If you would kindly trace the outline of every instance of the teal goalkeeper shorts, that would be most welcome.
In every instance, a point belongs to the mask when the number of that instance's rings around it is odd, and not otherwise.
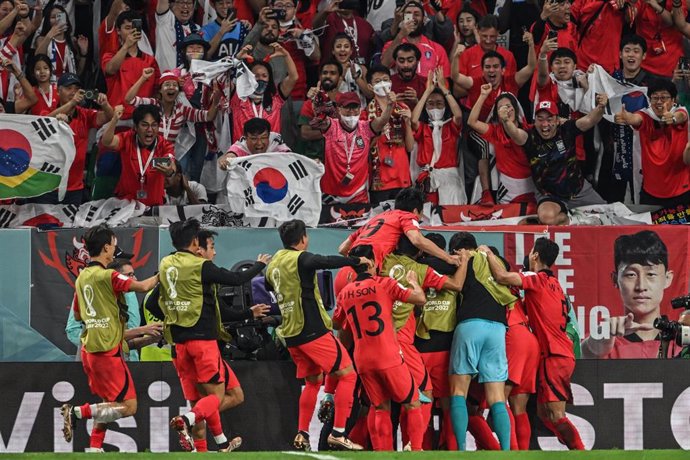
[[[470,319],[461,322],[456,327],[453,338],[451,350],[449,374],[478,376],[479,383],[507,381],[508,376],[508,367],[506,353],[505,336],[507,328],[503,323],[481,319]]]

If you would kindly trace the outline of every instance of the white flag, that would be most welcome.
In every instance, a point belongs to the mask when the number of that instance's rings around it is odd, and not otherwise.
[[[75,152],[73,133],[69,125],[54,118],[24,115],[0,114],[0,199],[22,198],[35,197],[57,189],[60,200],[64,197],[67,186],[69,170],[74,160]]]
[[[605,111],[604,118],[613,123],[614,115],[620,111],[622,107],[622,97],[631,93],[638,93],[647,94],[647,88],[634,85],[630,83],[623,83],[617,80],[607,73],[599,64],[594,65],[594,72],[588,74],[589,89],[585,94],[579,110],[584,113],[589,113],[596,105],[595,97],[597,93],[608,95],[608,105]]]
[[[234,212],[243,213],[248,217],[271,217],[282,223],[293,219],[301,219],[309,226],[314,227],[318,226],[321,210],[321,197],[320,180],[325,171],[323,165],[296,153],[265,153],[232,159],[228,167],[228,176],[227,187],[229,204]]]

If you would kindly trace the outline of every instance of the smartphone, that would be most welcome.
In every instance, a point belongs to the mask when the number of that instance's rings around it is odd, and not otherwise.
[[[142,19],[138,18],[134,19],[133,18],[131,22],[132,24],[132,28],[140,32],[142,31]]]
[[[67,21],[66,14],[63,12],[60,12],[56,13],[56,23],[62,25],[67,23]]]
[[[171,162],[170,158],[160,157],[154,157],[151,162],[152,166],[155,167],[162,166],[166,167],[170,167],[171,166]]]
[[[228,20],[232,20],[236,18],[236,9],[234,8],[228,8],[226,15]]]
[[[690,70],[690,63],[689,63],[687,58],[682,56],[682,57],[679,58],[678,67],[680,70],[684,70],[685,71]]]
[[[547,39],[552,39],[558,37],[558,31],[552,30],[550,30],[548,34]]]
[[[404,16],[404,22],[412,22],[413,20],[413,13],[405,13]]]

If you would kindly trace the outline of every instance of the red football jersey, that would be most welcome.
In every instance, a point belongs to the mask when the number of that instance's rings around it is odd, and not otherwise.
[[[403,362],[399,344],[397,340],[392,318],[393,304],[395,300],[406,302],[412,291],[406,289],[391,278],[367,276],[347,285],[339,294],[337,302],[346,314],[349,328],[352,332],[355,343],[354,359],[359,373],[390,368]]]
[[[362,227],[350,235],[351,247],[368,244],[372,245],[374,253],[376,266],[380,267],[385,257],[389,254],[397,247],[399,239],[403,235],[409,230],[419,230],[419,224],[417,216],[411,212],[398,210],[391,210],[382,213],[372,218]]]
[[[546,356],[555,355],[574,358],[573,344],[566,332],[566,327],[568,320],[568,304],[563,291],[558,281],[550,271],[544,270],[537,273],[529,272],[520,273],[522,280],[522,286],[525,292],[524,303],[529,319],[530,324],[538,340],[542,354]]]

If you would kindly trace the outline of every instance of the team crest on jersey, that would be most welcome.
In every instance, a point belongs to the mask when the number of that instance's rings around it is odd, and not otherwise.
[[[364,142],[362,137],[361,136],[357,136],[355,141],[358,148],[364,148]]]
[[[389,271],[389,277],[396,280],[397,281],[402,281],[405,277],[406,270],[405,269],[401,264],[395,264]]]
[[[432,52],[430,51],[426,51],[425,53],[425,57],[428,61],[429,58],[430,60],[432,56]]]
[[[433,288],[429,288],[427,291],[426,298],[427,296],[427,300],[429,300],[433,299],[437,297],[437,293],[436,289]]]

